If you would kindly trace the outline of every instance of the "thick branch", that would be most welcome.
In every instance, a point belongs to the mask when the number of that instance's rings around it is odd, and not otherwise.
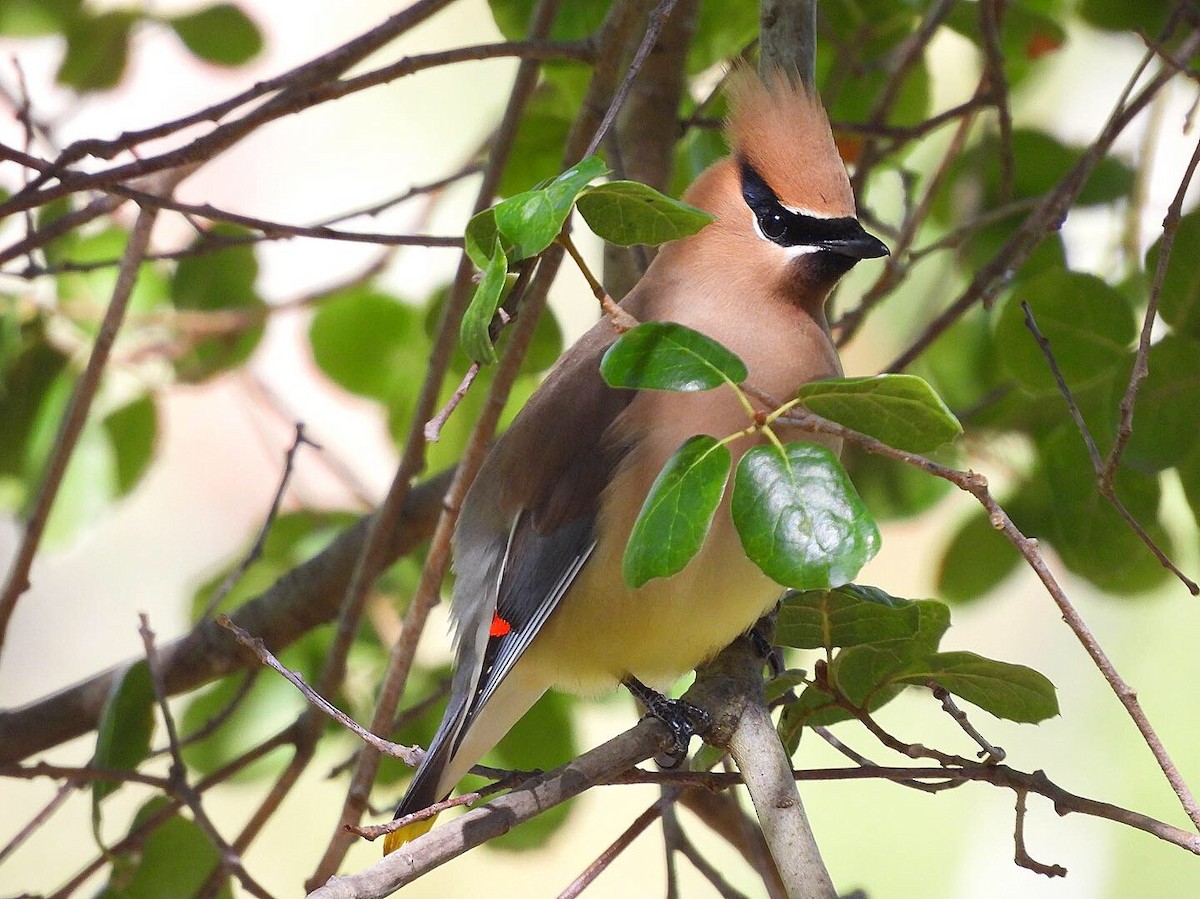
[[[283,575],[269,590],[238,608],[230,617],[240,626],[263,639],[267,646],[276,652],[333,617],[363,543],[370,519],[366,515],[314,558]],[[133,659],[24,707],[0,711],[0,764],[10,764],[95,729],[106,698]],[[231,672],[255,666],[257,662],[236,644],[220,626],[210,620],[197,624],[191,632],[161,648],[163,677],[169,694],[183,693]],[[386,555],[388,564],[426,540],[434,527],[450,474],[444,473],[411,490]]]
[[[664,727],[654,719],[644,719],[631,730],[553,771],[420,837],[358,874],[333,878],[310,894],[310,899],[379,899],[472,848],[507,832],[519,824],[576,795],[591,786],[621,773],[667,748],[671,742]]]

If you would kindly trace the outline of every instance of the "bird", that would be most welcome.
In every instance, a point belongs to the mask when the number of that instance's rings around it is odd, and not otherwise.
[[[699,552],[679,573],[633,588],[623,581],[621,558],[643,502],[664,464],[684,440],[701,433],[723,438],[748,427],[747,412],[730,389],[691,393],[621,389],[607,385],[600,374],[600,359],[620,334],[609,319],[601,319],[564,353],[487,457],[463,502],[453,541],[455,582],[451,606],[457,660],[445,715],[394,816],[398,819],[440,801],[550,687],[591,696],[625,685],[664,689],[746,632],[776,604],[783,590],[746,557],[734,528],[727,490]],[[681,199],[715,217],[698,233],[664,245],[620,306],[639,321],[668,321],[687,326],[720,342],[746,362],[750,382],[761,394],[788,399],[802,384],[843,374],[824,310],[830,290],[858,261],[888,254],[887,246],[860,225],[849,179],[818,95],[782,72],[738,69],[727,80],[730,113],[724,126],[731,153],[702,171]],[[385,855],[431,829],[433,817],[406,824],[385,838]],[[765,438],[752,432],[730,444],[734,461]]]

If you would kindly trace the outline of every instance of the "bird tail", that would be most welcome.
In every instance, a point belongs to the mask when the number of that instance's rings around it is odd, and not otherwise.
[[[477,761],[494,746],[545,692],[546,684],[531,682],[517,666],[480,708],[473,708],[471,703],[453,699],[404,797],[396,809],[395,820],[426,808],[446,798],[455,786]],[[437,815],[410,823],[385,836],[384,855],[388,854],[429,831]]]

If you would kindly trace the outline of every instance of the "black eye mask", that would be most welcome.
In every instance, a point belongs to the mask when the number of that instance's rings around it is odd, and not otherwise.
[[[758,226],[764,237],[782,247],[808,247],[835,252],[855,258],[872,258],[888,254],[884,244],[866,232],[855,217],[823,218],[790,211],[781,204],[777,196],[752,166],[744,160],[740,160],[743,199],[756,217]]]

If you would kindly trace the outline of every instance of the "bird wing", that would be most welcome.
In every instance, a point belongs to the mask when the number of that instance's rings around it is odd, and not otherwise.
[[[612,426],[637,393],[610,388],[599,374],[600,357],[617,335],[609,322],[601,321],[568,351],[490,453],[465,500],[454,540],[456,581],[452,610],[457,642],[456,667],[448,709],[397,816],[435,803],[458,777],[446,777],[447,770],[479,714],[520,659],[587,562],[595,546],[595,532],[601,494],[628,447],[613,434]]]

